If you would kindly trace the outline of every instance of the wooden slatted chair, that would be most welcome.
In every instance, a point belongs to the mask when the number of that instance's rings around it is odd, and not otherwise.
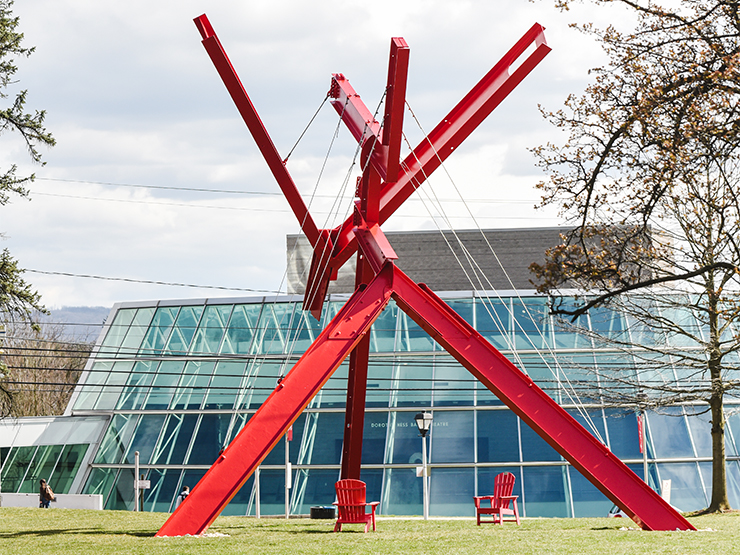
[[[517,500],[518,496],[512,495],[515,480],[515,476],[511,473],[500,473],[495,477],[494,486],[494,495],[488,496],[478,496],[474,497],[476,511],[477,525],[480,526],[481,522],[496,523],[502,524],[506,515],[514,516],[517,525],[520,525],[520,521],[517,504]],[[491,515],[494,519],[491,521],[487,520],[481,521],[481,515]],[[488,502],[491,506],[482,506],[482,502]]]
[[[341,531],[343,524],[352,524],[354,523],[365,524],[365,534],[368,530],[371,523],[373,531],[376,531],[375,516],[375,512],[379,502],[366,503],[366,484],[360,480],[348,479],[337,481],[335,485],[337,500],[334,504],[338,509],[338,518],[333,532]],[[367,513],[366,508],[371,507],[371,512]]]

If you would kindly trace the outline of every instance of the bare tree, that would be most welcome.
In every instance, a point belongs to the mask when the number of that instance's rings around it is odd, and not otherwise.
[[[63,324],[49,323],[35,326],[25,323],[15,323],[6,324],[6,334],[3,348],[4,354],[0,355],[0,362],[4,365],[3,373],[4,377],[0,380],[0,414],[13,417],[55,415],[63,414],[92,348],[92,343],[86,337],[70,337],[68,329]]]
[[[633,367],[612,369],[601,395],[605,403],[655,407],[678,403],[701,402],[711,414],[713,456],[713,492],[708,512],[729,509],[725,470],[724,399],[740,386],[736,360],[740,344],[739,266],[740,204],[737,197],[740,172],[740,19],[737,2],[688,0],[665,7],[647,1],[617,0],[635,12],[639,20],[635,29],[580,27],[597,38],[609,56],[609,65],[594,70],[595,80],[580,97],[570,96],[561,110],[544,115],[568,136],[562,145],[547,144],[534,150],[549,178],[538,185],[543,190],[543,204],[557,204],[576,229],[564,237],[563,244],[548,251],[546,264],[532,266],[541,291],[555,292],[564,287],[576,287],[587,293],[581,306],[555,306],[555,311],[575,318],[606,303],[627,314],[632,323],[631,335],[608,334],[600,339],[629,351],[636,361]]]

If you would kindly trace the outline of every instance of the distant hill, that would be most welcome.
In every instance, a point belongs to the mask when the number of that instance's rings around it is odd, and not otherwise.
[[[67,335],[71,338],[94,342],[97,338],[110,312],[110,307],[94,306],[79,306],[75,307],[63,307],[50,309],[51,315],[42,317],[42,321],[48,321],[64,325]]]

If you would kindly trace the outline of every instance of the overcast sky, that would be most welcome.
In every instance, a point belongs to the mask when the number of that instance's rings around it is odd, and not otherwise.
[[[285,234],[298,232],[298,226],[203,48],[192,18],[206,12],[281,154],[285,157],[325,96],[332,73],[343,72],[371,109],[377,106],[385,85],[390,37],[403,36],[411,48],[407,98],[423,129],[429,131],[536,21],[544,25],[552,52],[447,162],[423,188],[441,199],[454,227],[462,229],[560,225],[555,212],[534,211],[536,182],[543,178],[527,148],[558,139],[558,133],[542,120],[536,105],[557,109],[569,93],[580,93],[588,82],[588,69],[604,61],[597,45],[568,26],[574,20],[607,22],[619,16],[618,9],[585,7],[562,15],[546,0],[367,1],[345,0],[194,1],[18,0],[14,7],[27,46],[37,46],[31,58],[19,60],[18,87],[29,90],[29,109],[44,109],[57,146],[43,154],[47,166],[31,168],[18,136],[0,136],[0,168],[16,162],[21,171],[34,171],[39,179],[31,186],[31,200],[16,199],[0,210],[0,248],[7,248],[28,270],[272,291],[285,288]],[[345,195],[336,216],[329,212],[349,175],[352,184],[359,170],[349,171],[357,143],[340,127],[321,179],[319,175],[337,126],[337,114],[326,104],[287,165],[304,196],[317,194],[311,210],[317,222],[331,228],[344,218],[350,199]],[[250,293],[151,285],[29,272],[26,276],[40,292],[47,306],[110,305],[119,301],[242,295]],[[422,201],[408,202],[383,228],[387,230],[435,229],[437,225]],[[414,146],[423,133],[407,112],[404,128]],[[206,193],[174,189],[209,189]]]

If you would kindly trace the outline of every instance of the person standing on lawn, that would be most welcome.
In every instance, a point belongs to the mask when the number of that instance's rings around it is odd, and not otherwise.
[[[39,508],[49,508],[50,502],[55,500],[55,496],[52,490],[45,480],[41,478],[40,483],[40,499]]]

